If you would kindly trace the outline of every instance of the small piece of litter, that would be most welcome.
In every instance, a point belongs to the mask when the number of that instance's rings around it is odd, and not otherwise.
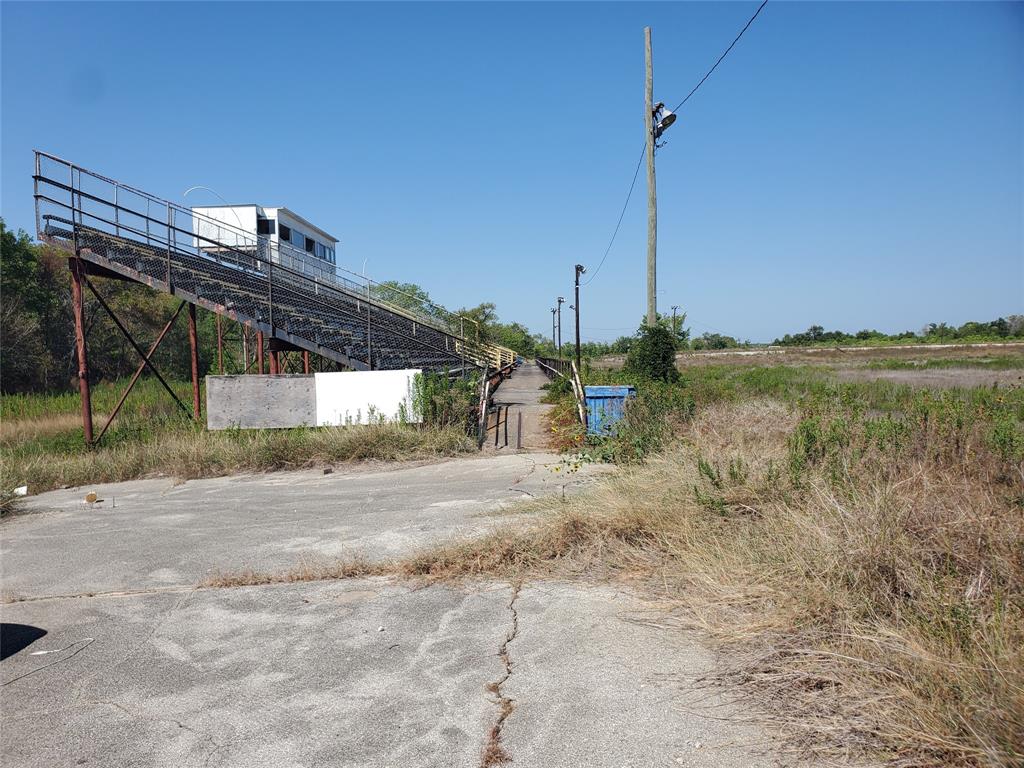
[[[85,497],[85,502],[92,504],[96,502],[98,497],[95,492],[88,492]]]
[[[380,626],[377,631],[380,632],[384,632],[385,630],[386,629],[382,626]]]
[[[324,475],[328,475],[333,473],[333,468],[329,467],[322,469],[322,474]]]
[[[28,492],[28,487],[29,486],[26,485],[15,488],[13,492],[15,496],[26,496]]]

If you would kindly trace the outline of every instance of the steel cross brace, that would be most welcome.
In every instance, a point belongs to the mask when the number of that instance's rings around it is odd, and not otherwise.
[[[194,416],[182,402],[160,373],[117,316],[98,292],[84,272],[81,276],[87,286],[103,308],[110,316],[118,328],[142,359],[144,366],[149,368],[165,389],[190,419]]]

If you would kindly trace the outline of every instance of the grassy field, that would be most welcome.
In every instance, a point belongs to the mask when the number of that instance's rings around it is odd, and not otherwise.
[[[839,367],[857,367],[873,363],[885,365],[890,361],[902,361],[911,364],[939,364],[930,361],[951,361],[952,367],[993,367],[997,369],[1004,363],[985,363],[986,360],[1014,360],[1007,369],[1020,369],[1024,364],[1024,342],[1004,343],[932,345],[886,345],[794,347],[754,347],[747,349],[736,349],[677,352],[676,363],[680,369],[710,365],[732,364],[745,366],[760,365],[766,366],[806,364]],[[621,368],[626,358],[622,355],[608,355],[592,361],[592,367],[600,369]]]
[[[509,578],[582,575],[628,580],[664,606],[666,626],[703,630],[723,653],[718,682],[749,697],[769,716],[797,756],[909,766],[1004,766],[1024,764],[1024,390],[1018,387],[925,389],[886,381],[838,382],[818,366],[732,366],[687,368],[679,385],[638,382],[639,394],[618,437],[599,444],[583,441],[564,401],[555,408],[554,436],[581,461],[602,457],[623,464],[622,472],[589,495],[535,503],[541,521],[433,551],[396,566],[400,572],[436,578],[497,575]],[[591,382],[625,381],[623,374],[591,371]]]
[[[386,424],[337,428],[282,430],[235,430],[208,432],[185,415],[155,379],[143,379],[133,391],[120,415],[95,450],[84,446],[78,394],[16,395],[0,398],[0,497],[9,503],[12,488],[27,484],[32,494],[56,488],[163,475],[182,479],[323,465],[352,461],[413,459],[456,455],[476,448],[463,429],[456,427],[423,427]],[[92,388],[96,434],[117,402],[125,382],[102,383]],[[177,382],[172,385],[184,403],[191,403],[191,383]]]

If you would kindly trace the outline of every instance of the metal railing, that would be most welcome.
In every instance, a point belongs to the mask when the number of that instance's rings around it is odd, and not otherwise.
[[[535,360],[545,374],[552,378],[556,375],[562,376],[566,378],[572,378],[572,365],[570,360],[550,358],[538,358]]]
[[[46,153],[36,151],[34,184],[38,236],[121,276],[185,297],[297,346],[357,368],[419,367],[431,370],[477,367],[497,367],[515,355],[512,351],[479,341],[476,328],[467,336],[467,325],[473,321],[431,303],[433,314],[391,304],[381,299],[382,292],[396,290],[345,270],[363,282],[348,279],[305,252],[159,198]]]

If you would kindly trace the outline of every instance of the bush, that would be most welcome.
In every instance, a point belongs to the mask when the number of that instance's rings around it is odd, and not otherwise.
[[[661,325],[643,326],[637,339],[628,352],[625,367],[625,371],[656,381],[674,382],[678,380],[679,373],[675,366],[675,341],[670,331]]]

